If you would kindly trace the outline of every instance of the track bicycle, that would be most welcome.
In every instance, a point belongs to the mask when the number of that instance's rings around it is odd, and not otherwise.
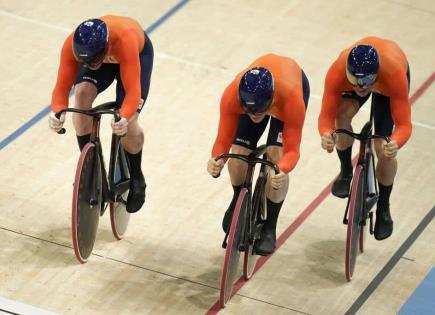
[[[261,230],[267,218],[267,213],[265,189],[267,180],[268,167],[272,167],[277,175],[280,172],[278,166],[269,160],[266,151],[266,145],[262,145],[248,155],[235,154],[231,153],[219,155],[215,160],[230,158],[242,160],[248,164],[248,168],[234,210],[230,228],[223,241],[222,247],[226,249],[221,278],[220,299],[220,306],[223,308],[231,296],[236,278],[240,253],[244,251],[243,273],[245,280],[250,279],[254,271],[257,259],[255,252],[255,243],[260,237]],[[254,192],[252,194],[252,181],[256,164],[261,164],[259,174],[255,186]]]
[[[379,197],[377,180],[375,174],[375,160],[373,150],[373,139],[383,139],[390,143],[390,137],[373,134],[373,116],[371,112],[370,120],[365,124],[360,133],[354,133],[344,129],[338,129],[333,132],[336,134],[345,134],[360,141],[360,146],[357,164],[354,171],[350,192],[343,220],[343,224],[347,224],[346,250],[345,259],[345,272],[346,278],[349,282],[353,275],[356,263],[358,249],[363,254],[365,247],[365,239],[367,232],[367,219],[370,223],[369,233],[373,235],[373,216],[372,207],[376,204]]]
[[[108,205],[110,205],[110,215],[112,232],[118,240],[122,239],[126,231],[130,215],[126,210],[126,205],[130,184],[130,172],[127,158],[120,142],[120,137],[114,134],[112,136],[109,167],[109,171],[107,176],[99,134],[101,115],[108,114],[115,116],[115,121],[119,121],[120,117],[115,109],[117,102],[108,102],[87,110],[67,108],[55,113],[58,120],[63,112],[72,112],[87,115],[93,118],[90,140],[82,149],[77,165],[73,187],[72,210],[72,240],[76,258],[83,264],[87,261],[92,252],[95,241],[99,221],[99,217],[103,215]],[[67,131],[63,128],[58,133],[63,134]]]

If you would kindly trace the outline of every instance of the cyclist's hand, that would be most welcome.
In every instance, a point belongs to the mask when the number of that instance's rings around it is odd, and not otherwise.
[[[114,117],[111,122],[111,126],[114,134],[118,136],[124,136],[127,134],[128,128],[128,123],[127,119],[122,117],[118,122],[115,122],[115,121]]]
[[[53,131],[57,132],[61,130],[65,121],[65,112],[61,114],[60,119],[56,118],[55,114],[56,114],[55,112],[51,112],[49,115],[49,126]]]
[[[207,170],[210,175],[214,176],[214,177],[219,175],[221,171],[224,166],[224,164],[223,160],[218,160],[217,162],[214,158],[210,158],[207,164]]]
[[[323,149],[330,153],[333,151],[335,144],[335,140],[332,134],[330,133],[326,133],[322,135],[321,140],[321,145]]]
[[[383,148],[384,154],[388,159],[392,159],[396,157],[398,151],[398,147],[399,149],[397,142],[394,140],[392,140],[388,143],[384,142],[383,144]]]
[[[275,174],[273,170],[270,173],[270,182],[273,189],[278,189],[282,188],[286,181],[287,176],[288,175],[283,172],[278,173],[280,174]]]

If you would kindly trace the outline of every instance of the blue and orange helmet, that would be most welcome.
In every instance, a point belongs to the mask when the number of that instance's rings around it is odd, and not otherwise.
[[[90,65],[99,63],[103,60],[108,48],[108,40],[109,32],[106,23],[100,19],[90,19],[81,23],[76,29],[74,33],[72,46],[75,58],[81,63],[86,65]]]
[[[247,71],[241,78],[238,89],[239,99],[240,104],[246,113],[253,114],[260,114],[266,112],[271,105],[274,92],[274,84],[273,77],[270,71],[262,67],[256,67]]]
[[[379,56],[375,48],[369,45],[358,45],[351,50],[348,56],[347,61],[346,69],[347,77],[351,84],[360,86],[361,87],[366,87],[374,83],[376,79],[380,66]]]

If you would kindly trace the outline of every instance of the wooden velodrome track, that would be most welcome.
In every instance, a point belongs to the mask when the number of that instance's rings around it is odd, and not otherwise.
[[[1,83],[0,175],[0,294],[9,304],[0,299],[0,311],[25,314],[12,306],[13,301],[60,314],[199,314],[216,312],[221,267],[223,260],[221,220],[232,193],[227,172],[217,180],[207,175],[205,167],[216,132],[221,94],[234,75],[258,56],[270,52],[290,56],[302,66],[310,81],[311,95],[305,123],[299,164],[290,175],[290,188],[278,225],[280,247],[272,257],[260,260],[262,264],[250,282],[237,282],[238,291],[221,314],[337,314],[358,312],[362,314],[394,314],[400,309],[435,263],[435,226],[433,222],[435,199],[435,151],[434,80],[435,60],[434,56],[435,2],[428,0],[412,1],[406,0],[352,1],[243,1],[195,0],[187,1],[129,0],[113,2],[65,1],[4,1],[0,3]],[[79,153],[70,117],[66,122],[67,133],[63,137],[48,130],[46,114],[57,71],[60,48],[66,35],[84,19],[106,14],[126,15],[136,18],[148,30],[155,49],[155,59],[150,95],[139,119],[146,133],[143,167],[148,183],[147,200],[143,209],[133,216],[125,239],[117,242],[111,234],[108,214],[101,218],[94,253],[87,264],[80,265],[74,257],[70,234],[72,182]],[[395,40],[405,51],[410,62],[414,128],[412,138],[398,154],[399,167],[391,204],[395,230],[391,238],[382,242],[369,238],[366,252],[359,257],[354,279],[349,284],[344,277],[345,226],[341,223],[345,202],[330,195],[328,186],[337,174],[339,166],[336,154],[327,155],[320,147],[317,124],[325,73],[337,54],[355,41],[367,35],[374,35]],[[355,118],[354,128],[358,130],[369,116],[366,107]],[[102,142],[109,147],[109,119],[103,121]],[[110,89],[97,99],[102,102],[114,99],[114,89]]]

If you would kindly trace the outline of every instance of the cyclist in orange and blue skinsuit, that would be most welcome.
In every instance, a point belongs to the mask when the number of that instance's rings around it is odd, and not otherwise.
[[[348,197],[352,173],[351,154],[353,139],[346,135],[339,135],[336,142],[331,133],[337,128],[351,130],[351,121],[354,116],[371,95],[375,129],[375,133],[386,136],[391,136],[391,142],[387,143],[383,140],[375,140],[375,147],[378,160],[376,171],[379,187],[379,198],[376,212],[375,237],[379,241],[390,236],[393,230],[393,222],[390,214],[389,201],[393,183],[397,169],[396,153],[406,142],[410,138],[412,129],[411,118],[411,109],[408,96],[410,80],[408,61],[402,49],[392,41],[375,37],[368,37],[362,39],[343,51],[329,69],[326,78],[321,111],[318,122],[319,131],[322,141],[322,147],[331,153],[335,144],[341,164],[341,171],[332,188],[332,194],[342,198]]]
[[[214,176],[219,174],[225,163],[221,160],[216,162],[214,158],[221,154],[229,152],[230,148],[232,152],[247,155],[255,148],[270,119],[270,125],[267,143],[267,150],[269,158],[278,164],[281,174],[272,174],[268,180],[266,188],[267,204],[267,220],[262,230],[260,240],[256,243],[255,253],[262,255],[270,255],[275,250],[277,219],[288,189],[288,173],[293,170],[296,165],[300,155],[299,151],[305,114],[310,92],[308,80],[303,71],[295,61],[289,58],[272,54],[268,54],[259,58],[237,75],[224,92],[220,104],[220,118],[218,132],[207,167],[208,172]],[[244,179],[247,167],[244,162],[234,159],[230,159],[228,167],[234,191],[233,199],[225,215],[222,223],[224,231],[228,233],[234,207]]]
[[[75,108],[84,109],[89,109],[98,94],[107,89],[115,79],[117,80],[116,93],[116,101],[121,119],[118,123],[112,120],[112,132],[122,137],[121,142],[126,152],[130,167],[131,184],[127,204],[127,211],[136,213],[142,206],[145,199],[145,180],[141,168],[142,149],[144,140],[144,135],[142,129],[139,125],[137,119],[148,94],[153,63],[153,47],[150,40],[138,22],[128,17],[106,15],[100,18],[87,20],[80,24],[75,31],[67,37],[62,48],[57,81],[52,94],[52,112],[49,116],[49,125],[55,131],[59,131],[62,127],[64,120],[64,114],[58,120],[54,114],[64,108],[68,107],[70,89],[74,85],[75,99]],[[91,118],[85,115],[73,114],[73,121],[80,149],[89,141],[91,129]]]

